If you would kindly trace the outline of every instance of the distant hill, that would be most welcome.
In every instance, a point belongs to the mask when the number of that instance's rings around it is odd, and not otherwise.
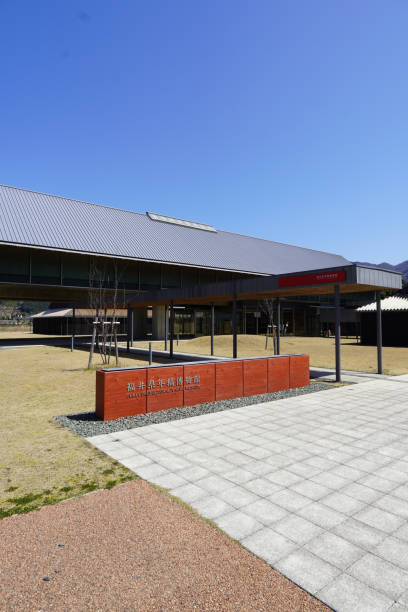
[[[408,282],[408,260],[400,263],[395,266],[386,262],[383,262],[379,264],[375,264],[368,262],[353,262],[359,265],[365,265],[373,267],[376,267],[388,270],[399,272],[401,273],[404,280]]]

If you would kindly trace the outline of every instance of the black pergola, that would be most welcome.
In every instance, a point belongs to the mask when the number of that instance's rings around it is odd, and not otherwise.
[[[233,357],[237,358],[237,301],[275,298],[277,302],[277,351],[280,355],[280,298],[285,297],[334,294],[335,307],[335,347],[336,381],[341,382],[340,323],[340,297],[342,293],[376,292],[377,314],[377,349],[378,373],[382,374],[382,336],[380,291],[401,289],[402,283],[401,274],[385,270],[353,264],[335,268],[300,271],[295,273],[242,279],[211,284],[141,293],[127,296],[129,317],[134,308],[159,305],[170,307],[170,357],[173,357],[174,325],[174,308],[178,305],[211,305],[211,354],[213,354],[214,340],[214,307],[217,303],[232,302]],[[132,317],[130,317],[128,328],[128,345],[133,336]]]

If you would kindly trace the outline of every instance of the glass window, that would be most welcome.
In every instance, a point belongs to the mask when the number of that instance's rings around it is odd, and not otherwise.
[[[89,259],[87,256],[63,255],[62,260],[62,266],[63,284],[73,286],[89,286]]]
[[[32,254],[31,265],[31,271],[32,283],[45,284],[60,284],[61,279],[60,274],[61,270],[59,254],[54,253],[50,251],[45,251],[41,252],[35,252]]]
[[[180,287],[181,283],[181,272],[180,268],[174,266],[162,265],[162,288]]]
[[[142,262],[140,265],[140,289],[155,289],[161,287],[161,269],[160,264],[151,264]]]
[[[29,254],[28,250],[9,247],[0,247],[0,281],[7,282],[29,282]]]

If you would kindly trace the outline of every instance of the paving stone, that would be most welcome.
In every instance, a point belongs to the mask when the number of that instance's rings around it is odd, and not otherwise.
[[[138,456],[133,455],[133,456],[124,459],[120,459],[120,463],[129,469],[137,472],[139,467],[142,467],[150,464],[153,462],[148,457],[141,455],[136,455]]]
[[[231,537],[238,540],[241,540],[252,534],[262,528],[262,524],[252,517],[238,510],[235,510],[215,519],[216,524]]]
[[[334,565],[340,569],[344,570],[360,558],[366,554],[365,550],[351,543],[347,540],[329,532],[324,532],[311,540],[305,544],[305,548],[320,558]]]
[[[380,509],[373,506],[370,506],[355,515],[356,519],[378,529],[390,534],[401,526],[404,522],[403,518]]]
[[[270,529],[266,527],[251,535],[242,540],[242,544],[249,550],[256,555],[262,558],[268,563],[273,565],[280,559],[287,556],[290,553],[297,548],[296,544]]]
[[[408,542],[408,523],[406,522],[399,528],[393,533],[393,536],[404,541]]]
[[[332,582],[317,593],[317,597],[326,603],[331,607],[338,612],[387,612],[393,604],[393,600],[385,595],[369,587],[353,577],[346,574],[341,574]]]
[[[310,478],[310,480],[316,483],[324,486],[332,490],[336,490],[340,489],[349,483],[349,480],[335,474],[326,472],[322,472],[315,475]]]
[[[217,494],[221,492],[224,492],[230,488],[234,487],[234,483],[220,476],[216,475],[210,475],[196,481],[195,484],[213,494]]]
[[[229,471],[224,474],[225,478],[236,484],[241,484],[246,483],[254,478],[253,473],[246,470],[242,468],[236,468]]]
[[[286,557],[280,560],[275,564],[275,568],[291,580],[300,585],[311,593],[315,594],[335,579],[339,575],[340,570],[320,559],[308,551],[302,549],[298,549],[291,553]]]
[[[240,508],[247,505],[260,499],[257,495],[239,486],[234,486],[226,490],[218,492],[218,496],[225,501],[236,508]]]
[[[170,493],[175,496],[180,498],[183,502],[190,503],[195,500],[208,495],[208,492],[192,483],[188,483],[170,490]]]
[[[287,511],[266,499],[261,499],[240,508],[242,512],[244,512],[255,518],[263,524],[268,525],[279,520],[287,516]]]
[[[250,481],[245,483],[245,488],[259,496],[263,497],[267,497],[277,491],[282,490],[280,489],[284,488],[263,478],[255,478]]]
[[[299,483],[303,478],[285,469],[281,469],[273,472],[266,477],[269,480],[274,483],[283,487],[287,487],[294,484]]]
[[[383,494],[376,490],[361,484],[357,482],[353,482],[345,486],[339,490],[340,493],[348,496],[358,500],[365,503],[370,504],[378,499]]]
[[[198,512],[203,516],[209,519],[214,519],[231,512],[235,509],[224,501],[215,496],[207,496],[205,497],[201,497],[198,499],[191,502],[191,506]]]
[[[385,533],[366,524],[354,518],[350,518],[347,520],[332,528],[332,532],[369,551],[374,550],[382,540],[386,537]]]
[[[284,489],[272,494],[268,499],[274,503],[292,512],[294,512],[306,506],[312,502],[312,500],[289,489]]]
[[[303,480],[303,481],[290,487],[293,491],[311,499],[312,500],[316,501],[324,497],[332,491],[329,488],[316,483],[310,480]]]
[[[335,510],[342,512],[343,514],[352,515],[365,507],[365,504],[347,495],[343,495],[342,493],[335,492],[322,499],[321,502]]]
[[[321,528],[315,524],[301,517],[294,514],[292,514],[275,523],[270,527],[274,530],[301,546],[305,545],[310,540],[322,532]]]
[[[187,484],[187,481],[183,478],[173,473],[169,472],[169,473],[162,475],[151,477],[150,476],[149,481],[153,483],[166,489],[173,489],[180,486]]]
[[[408,588],[408,572],[405,571],[377,556],[368,552],[367,554],[350,567],[348,568],[347,573],[371,587],[380,591],[396,601]]]
[[[135,470],[138,475],[142,478],[146,480],[150,480],[157,476],[161,476],[165,474],[169,474],[169,471],[163,466],[159,464],[155,463],[151,463],[147,465],[139,467]]]
[[[330,529],[339,524],[344,522],[347,518],[347,516],[328,507],[320,502],[314,502],[296,511],[298,515],[309,520],[324,529]]]
[[[114,458],[114,459],[119,460],[132,457],[132,456],[136,456],[136,451],[133,449],[129,447],[124,447],[126,446],[122,445],[120,447],[114,450],[109,451],[109,455]]]
[[[245,455],[254,459],[263,459],[271,455],[271,451],[262,447],[252,446],[242,451]]]
[[[375,548],[375,554],[401,568],[408,571],[408,542],[402,541],[394,537],[387,537]]]
[[[178,475],[191,482],[195,482],[202,479],[210,474],[207,469],[203,468],[204,467],[198,466],[193,465],[185,469],[179,470]]]
[[[377,507],[390,512],[406,519],[408,518],[408,501],[402,499],[390,494],[385,496],[381,497],[372,504]]]
[[[378,476],[375,474],[369,474],[371,475],[366,475],[358,481],[359,483],[384,493],[389,493],[398,486],[398,483]]]

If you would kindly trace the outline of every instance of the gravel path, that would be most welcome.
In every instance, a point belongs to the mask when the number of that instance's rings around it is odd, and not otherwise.
[[[266,611],[293,612],[324,611],[328,608],[221,533],[163,495],[146,482],[138,480],[54,505],[23,515],[17,515],[0,521],[0,610],[78,612],[85,611],[114,612],[185,611]]]
[[[62,425],[69,428],[79,435],[86,437],[101,435],[148,425],[187,418],[204,414],[218,412],[250,405],[263,403],[330,389],[331,385],[313,382],[309,386],[283,391],[208,403],[193,406],[166,410],[124,418],[120,418],[112,421],[100,421],[93,412],[56,416],[55,420]]]

